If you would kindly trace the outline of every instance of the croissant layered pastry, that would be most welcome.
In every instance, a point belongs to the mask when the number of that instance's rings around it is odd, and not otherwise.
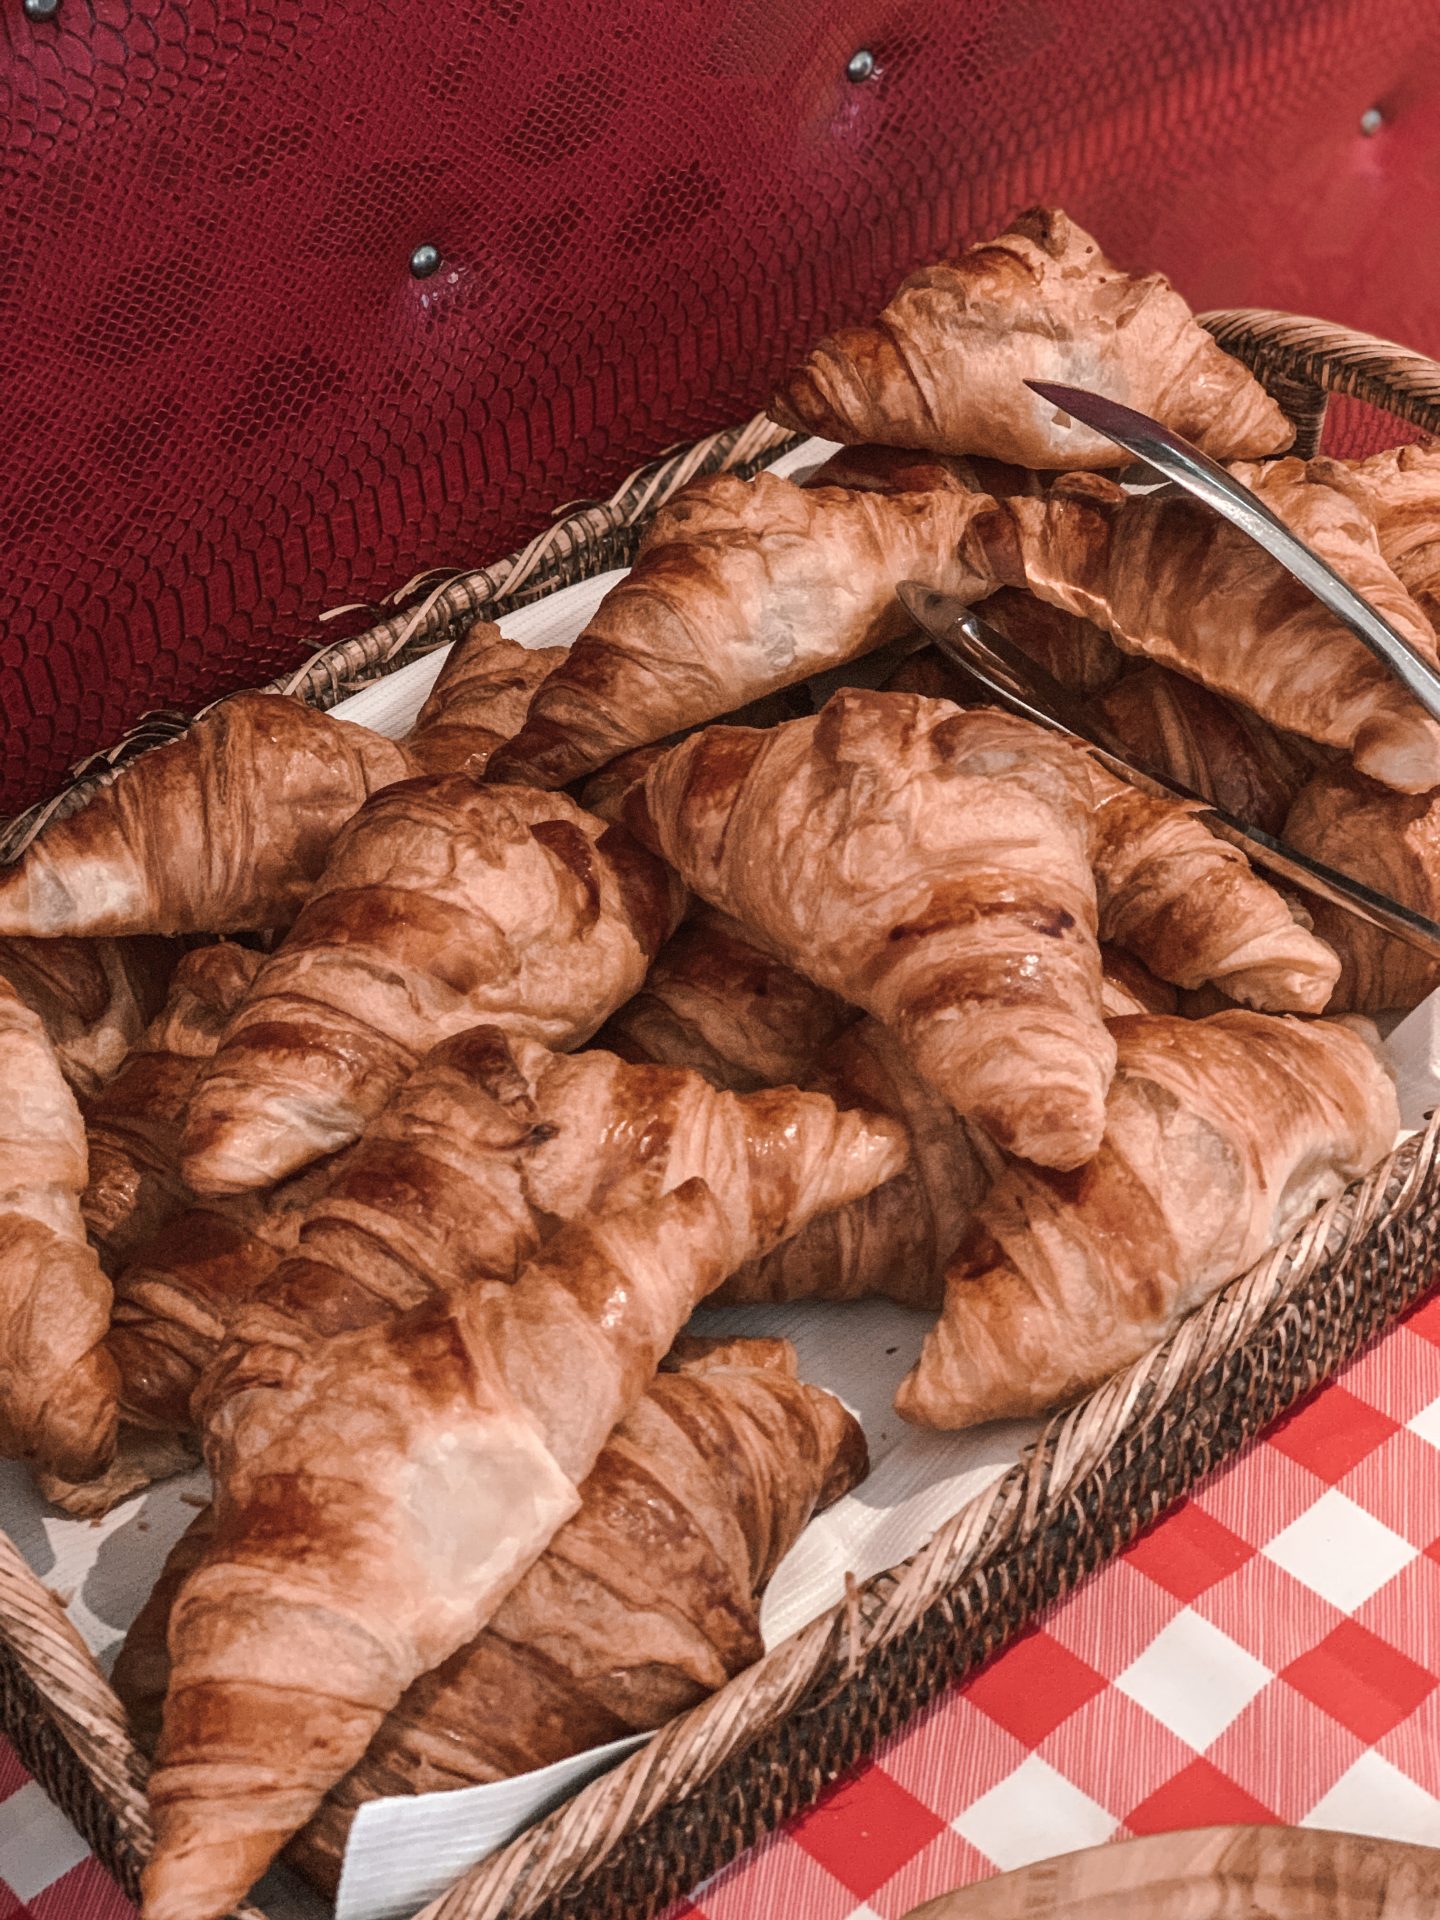
[[[867,1193],[818,1214],[808,1225],[736,1271],[715,1294],[715,1304],[782,1303],[804,1298],[842,1300],[884,1295],[907,1306],[940,1308],[945,1264],[988,1185],[998,1156],[915,1071],[892,1032],[868,1017],[841,1035],[821,1061],[814,1082],[840,1106],[887,1114],[904,1127],[911,1153],[905,1167]]]
[[[1066,383],[1102,393],[1157,418],[1219,459],[1258,458],[1289,446],[1294,431],[1281,410],[1243,365],[1220,350],[1163,275],[1127,275],[1110,262],[1093,239],[1058,209],[1033,208],[996,238],[907,278],[872,325],[844,328],[820,343],[771,401],[772,419],[826,438],[991,458],[1040,470],[1118,467],[1128,457],[1112,443],[1026,389],[1028,378]]]
[[[564,1057],[486,1026],[436,1048],[336,1171],[303,1220],[297,1247],[231,1316],[228,1340],[199,1392],[208,1410],[281,1347],[304,1348],[317,1338],[365,1326],[481,1279],[509,1281],[563,1223],[621,1211],[700,1177],[731,1227],[735,1265],[793,1236],[819,1214],[843,1206],[897,1174],[909,1151],[906,1130],[887,1110],[784,1086],[736,1097],[689,1070],[630,1064],[598,1050]]]
[[[1095,805],[1092,847],[1102,938],[1132,953],[1154,973],[1185,989],[1213,983],[1233,1001],[1265,1011],[1319,1013],[1326,1008],[1341,968],[1335,952],[1296,919],[1285,899],[1253,870],[1242,851],[1211,834],[1186,803],[1138,791],[1091,760]]]
[[[858,1011],[759,948],[740,926],[717,910],[702,905],[693,910],[659,954],[640,992],[605,1023],[595,1042],[629,1060],[695,1068],[715,1086],[739,1092],[806,1082],[818,1057],[857,1016]]]
[[[1074,475],[1056,483],[1043,499],[1011,498],[976,526],[1003,578],[1104,627],[1124,650],[1159,662],[1247,706],[1272,726],[1348,753],[1362,772],[1401,791],[1426,791],[1440,783],[1440,724],[1431,719],[1383,663],[1247,536],[1194,502],[1162,493],[1131,495],[1100,475]],[[1338,461],[1289,459],[1234,471],[1267,505],[1376,607],[1408,642],[1432,662],[1438,659],[1436,633],[1381,555],[1372,492]]]
[[[150,1797],[156,1848],[141,1877],[147,1920],[219,1920],[355,1763],[410,1684],[471,1641],[581,1503],[579,1489],[619,1421],[632,1411],[694,1306],[726,1275],[733,1231],[703,1182],[692,1181],[650,1204],[559,1232],[512,1285],[484,1282],[401,1317],[277,1359],[270,1382],[227,1397],[210,1426],[206,1448],[217,1486],[216,1535],[175,1601],[168,1634],[172,1668]]]
[[[181,954],[176,943],[158,939],[61,938],[41,939],[0,937],[0,976],[40,1019],[68,1084],[81,1100],[91,1101],[113,1075],[163,1003],[168,982]]]
[[[29,1458],[69,1481],[103,1472],[113,1454],[118,1420],[115,1371],[102,1345],[109,1322],[111,1289],[86,1238],[78,1201],[86,1182],[87,1160],[83,1119],[38,1017],[0,977],[0,1303],[0,1455]]]
[[[535,693],[524,728],[490,763],[490,777],[558,787],[640,745],[655,742],[879,647],[907,630],[910,619],[894,596],[897,582],[916,575],[965,599],[979,599],[997,583],[975,569],[966,553],[967,533],[992,503],[966,490],[887,495],[839,488],[806,489],[764,472],[750,483],[725,474],[697,481],[655,515],[632,571],[607,596],[567,656]]]
[[[917,1071],[960,1112],[975,1117],[1008,1149],[1050,1165],[1080,1165],[1098,1146],[1114,1048],[1102,1020],[1094,884],[1089,862],[1089,789],[1086,760],[1073,744],[1009,716],[912,695],[851,690],[835,696],[818,716],[762,732],[715,727],[669,750],[630,794],[626,817],[703,899],[733,915],[793,966],[891,1026]]]
[[[1430,918],[1440,920],[1440,794],[1413,795],[1390,792],[1349,769],[1338,768],[1318,774],[1299,794],[1284,826],[1284,838],[1298,850]],[[1333,1011],[1370,1013],[1413,1008],[1440,984],[1440,964],[1414,947],[1313,896],[1306,902],[1317,932],[1338,954],[1342,970],[1330,1005]]]
[[[562,1048],[579,1044],[640,987],[650,961],[677,921],[682,901],[669,875],[619,827],[607,827],[563,796],[515,787],[487,788],[458,773],[405,782],[376,796],[341,834],[319,883],[285,941],[262,967],[192,1097],[184,1138],[183,1176],[197,1193],[225,1193],[268,1185],[354,1140],[431,1045],[484,1020]]]
[[[1063,1176],[1013,1162],[981,1204],[947,1274],[944,1309],[895,1401],[905,1419],[930,1427],[962,1427],[988,1419],[1032,1414],[1074,1400],[1169,1334],[1183,1316],[1285,1238],[1311,1211],[1375,1165],[1391,1148],[1400,1121],[1393,1087],[1365,1037],[1340,1022],[1302,1022],[1235,1010],[1198,1021],[1139,1016],[1114,1022],[1118,1059],[1101,1150],[1088,1167]]]
[[[140,933],[223,933],[288,925],[320,872],[336,833],[370,795],[413,771],[404,748],[368,730],[276,694],[240,693],[208,710],[180,739],[140,756],[77,812],[48,826],[13,866],[0,870],[0,933],[44,936]]]
[[[1440,620],[1440,442],[1429,440],[1383,450],[1356,465],[1355,473],[1373,491],[1379,544],[1385,559],[1431,621]]]
[[[503,636],[495,625],[479,620],[453,645],[404,745],[416,770],[430,775],[465,770],[477,776],[495,750],[512,738],[522,725],[534,690],[563,659],[566,649],[559,647],[529,649]]]
[[[260,967],[262,955],[231,943],[221,943],[188,953],[177,966],[166,1003],[108,1086],[89,1105],[86,1116],[90,1178],[81,1203],[86,1226],[107,1270],[113,1274],[189,1198],[179,1171],[180,1136],[188,1101],[203,1064],[214,1053],[228,1019]]]
[[[333,1894],[349,1826],[360,1803],[380,1795],[444,1790],[510,1777],[662,1722],[693,1705],[761,1654],[757,1602],[772,1572],[813,1512],[841,1496],[864,1475],[865,1442],[858,1424],[831,1395],[798,1381],[793,1348],[781,1340],[736,1340],[714,1346],[681,1341],[673,1371],[663,1371],[608,1442],[581,1489],[581,1506],[472,1642],[410,1687],[381,1727],[360,1765],[334,1788],[288,1855]],[[168,1670],[164,1631],[173,1594],[204,1550],[212,1525],[207,1511],[176,1546],[154,1593],[129,1633],[112,1675],[142,1745],[154,1745]]]

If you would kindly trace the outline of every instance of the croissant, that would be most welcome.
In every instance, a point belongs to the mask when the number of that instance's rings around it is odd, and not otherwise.
[[[187,1193],[179,1172],[180,1135],[188,1100],[204,1061],[214,1054],[226,1022],[261,966],[263,955],[227,942],[190,952],[174,971],[169,998],[117,1075],[88,1107],[89,1183],[80,1203],[86,1226],[108,1272],[117,1273],[131,1254],[186,1203]]]
[[[897,582],[914,575],[967,599],[978,599],[996,583],[974,570],[963,550],[971,523],[994,507],[985,497],[965,492],[884,495],[835,488],[807,489],[764,472],[749,484],[726,474],[696,482],[656,514],[631,572],[610,592],[566,658],[535,693],[524,729],[491,760],[488,777],[558,787],[636,747],[724,714],[745,702],[873,650],[907,630],[909,617],[894,596]]]
[[[1171,984],[1156,977],[1142,963],[1120,948],[1102,943],[1102,1004],[1107,1021],[1132,1014],[1173,1014],[1177,1011],[1178,995]]]
[[[74,1519],[98,1520],[155,1482],[198,1467],[200,1450],[189,1434],[152,1432],[126,1424],[121,1420],[112,1459],[102,1472],[75,1481],[41,1469],[35,1475],[37,1488],[44,1499]]]
[[[1003,1174],[979,1209],[948,1270],[944,1311],[896,1396],[899,1413],[918,1425],[949,1428],[1040,1411],[1070,1402],[1144,1354],[1190,1311],[1286,1237],[1312,1210],[1369,1170],[1391,1148],[1400,1121],[1393,1087],[1364,1037],[1339,1022],[1307,1023],[1235,1010],[1197,1021],[1141,1016],[1114,1022],[1119,1056],[1101,1152],[1087,1168],[1065,1180],[1015,1163]]]
[[[958,1110],[980,1120],[1007,1148],[1050,1165],[1077,1166],[1098,1147],[1114,1048],[1101,1017],[1094,883],[1090,868],[1088,763],[1072,744],[1010,716],[911,695],[848,690],[833,697],[819,715],[762,733],[714,727],[666,753],[628,798],[626,817],[704,899],[740,920],[768,949],[892,1027],[915,1069]]]
[[[1261,1010],[1319,1013],[1326,1007],[1341,969],[1336,954],[1296,919],[1285,899],[1253,870],[1242,851],[1211,834],[1187,803],[1140,792],[1091,761],[1095,806],[1092,846],[1102,938],[1131,952],[1158,976],[1189,989],[1210,981],[1235,1001]]]
[[[40,1019],[66,1080],[80,1100],[92,1100],[119,1067],[163,1002],[168,982],[180,955],[175,943],[159,939],[0,938],[0,975]]]
[[[1095,712],[1134,761],[1166,774],[1249,823],[1277,835],[1296,794],[1316,770],[1317,752],[1306,743],[1280,733],[1245,708],[1163,667],[1148,664],[1129,673],[1095,702]]]
[[[873,325],[847,328],[823,340],[771,401],[771,416],[777,423],[843,442],[866,442],[991,458],[1041,470],[1123,466],[1127,456],[1113,444],[1025,388],[1027,378],[1069,383],[1102,393],[1161,420],[1217,458],[1257,457],[1278,452],[1293,440],[1293,427],[1246,368],[1221,350],[1162,275],[1125,275],[1106,258],[1095,241],[1058,209],[1033,208],[995,239],[907,278]]]
[[[359,1804],[378,1795],[445,1790],[524,1773],[613,1738],[663,1724],[761,1655],[757,1601],[773,1570],[816,1508],[831,1503],[864,1476],[866,1443],[858,1425],[833,1396],[799,1382],[788,1341],[734,1339],[662,1373],[610,1439],[581,1490],[582,1505],[474,1641],[408,1689],[353,1772],[334,1788],[288,1855],[333,1894],[349,1827]],[[208,1511],[183,1536],[117,1658],[112,1679],[144,1744],[154,1745],[168,1671],[164,1629],[173,1595],[205,1549],[211,1525]]]
[[[833,1042],[814,1081],[841,1106],[888,1114],[904,1126],[910,1143],[910,1160],[895,1176],[867,1193],[818,1215],[800,1231],[736,1271],[714,1295],[714,1304],[779,1303],[806,1298],[845,1300],[881,1294],[907,1305],[938,1310],[942,1302],[944,1266],[987,1187],[998,1156],[916,1073],[888,1028],[865,1018]]]
[[[1429,440],[1386,449],[1357,464],[1354,471],[1373,493],[1379,542],[1384,558],[1433,624],[1440,620],[1440,442]]]
[[[502,636],[497,626],[479,620],[453,645],[404,745],[417,771],[434,774],[466,770],[477,776],[495,750],[518,732],[536,687],[565,656],[563,647],[527,648]]]
[[[640,992],[605,1023],[595,1042],[630,1061],[694,1068],[716,1086],[739,1092],[806,1082],[817,1058],[857,1016],[856,1010],[766,953],[729,917],[701,904],[688,917],[659,954]]]
[[[1440,918],[1440,794],[1414,795],[1392,793],[1345,768],[1320,773],[1300,792],[1285,823],[1283,838],[1298,850],[1433,919]],[[1312,896],[1306,902],[1318,933],[1340,957],[1341,971],[1330,1010],[1369,1013],[1413,1008],[1440,984],[1440,963],[1345,911]]]
[[[136,760],[79,811],[48,826],[14,865],[0,871],[0,934],[42,935],[227,932],[289,924],[303,902],[339,829],[372,791],[407,777],[411,769],[404,748],[370,731],[277,695],[243,692],[207,711],[183,737]]]
[[[681,898],[669,875],[619,827],[606,827],[564,797],[517,788],[486,788],[459,774],[409,781],[377,795],[340,836],[321,880],[290,934],[262,968],[193,1095],[184,1137],[183,1176],[197,1193],[221,1193],[268,1185],[354,1139],[431,1044],[484,1020],[565,1048],[582,1042],[639,987],[652,958],[677,921]]]
[[[1075,475],[1056,483],[1044,499],[1007,500],[976,524],[992,565],[1006,580],[1105,627],[1123,649],[1158,661],[1251,708],[1274,727],[1348,752],[1363,772],[1405,792],[1440,786],[1440,729],[1384,665],[1301,585],[1242,533],[1194,502],[1163,493],[1132,496],[1101,476]],[[1435,632],[1380,554],[1372,495],[1361,480],[1336,461],[1291,459],[1234,470],[1269,507],[1352,584],[1428,659],[1438,660]]]
[[[769,1088],[743,1096],[719,1091],[694,1071],[630,1064],[598,1050],[562,1057],[492,1028],[479,1028],[435,1048],[346,1159],[305,1217],[297,1247],[231,1315],[228,1339],[199,1393],[206,1409],[245,1382],[257,1351],[262,1356],[386,1319],[440,1293],[488,1279],[509,1281],[562,1223],[615,1212],[701,1177],[732,1227],[736,1248],[759,1254],[803,1228],[814,1216],[866,1193],[898,1172],[908,1152],[905,1129],[880,1111],[841,1111],[825,1093]]]
[[[699,1300],[725,1276],[733,1231],[703,1182],[692,1181],[649,1205],[559,1232],[512,1285],[485,1282],[392,1321],[277,1358],[271,1381],[225,1399],[206,1446],[219,1491],[214,1541],[179,1592],[168,1629],[172,1668],[150,1798],[156,1848],[142,1876],[145,1920],[214,1920],[228,1910],[364,1751],[409,1684],[470,1642],[580,1504],[579,1488],[615,1428],[649,1388],[659,1361]]]
[[[78,1204],[87,1177],[84,1123],[38,1017],[0,977],[0,1244],[0,1455],[28,1457],[67,1480],[82,1480],[105,1469],[114,1450],[117,1422],[115,1371],[101,1344],[109,1321],[110,1287],[86,1238]]]

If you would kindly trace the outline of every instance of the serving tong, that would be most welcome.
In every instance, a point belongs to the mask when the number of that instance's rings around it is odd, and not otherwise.
[[[1117,737],[1074,695],[963,601],[909,580],[897,588],[901,601],[943,654],[999,705],[1037,724],[1084,741],[1111,772],[1143,790],[1186,802],[1217,835],[1243,850],[1257,866],[1390,934],[1433,958],[1440,958],[1440,924],[1310,857],[1201,796],[1156,767],[1132,760]],[[1170,484],[1203,503],[1256,542],[1374,652],[1432,716],[1440,720],[1440,675],[1381,615],[1250,490],[1192,444],[1151,417],[1098,394],[1056,383],[1026,380],[1031,391],[1114,442]]]
[[[1141,790],[1187,803],[1214,833],[1245,851],[1254,864],[1356,916],[1440,960],[1440,925],[1295,849],[1198,794],[1155,767],[1131,759],[1115,735],[1094,717],[1084,704],[964,602],[915,581],[905,581],[897,588],[901,601],[938,648],[995,703],[1037,725],[1082,740],[1106,769]]]

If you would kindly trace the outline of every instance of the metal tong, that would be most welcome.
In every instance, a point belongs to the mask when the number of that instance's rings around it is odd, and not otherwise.
[[[913,580],[899,585],[899,599],[944,654],[1000,706],[1043,727],[1081,739],[1111,772],[1145,791],[1189,803],[1213,831],[1245,852],[1254,864],[1391,934],[1433,958],[1440,958],[1440,925],[1291,847],[1209,801],[1156,768],[1131,761],[1115,736],[1095,721],[1083,703],[965,603]]]

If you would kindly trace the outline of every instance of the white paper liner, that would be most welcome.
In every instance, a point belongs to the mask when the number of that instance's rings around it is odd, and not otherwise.
[[[695,1316],[694,1332],[789,1337],[797,1348],[801,1376],[837,1393],[866,1428],[871,1473],[856,1490],[812,1522],[775,1574],[762,1606],[761,1629],[768,1650],[843,1598],[847,1571],[861,1582],[917,1551],[945,1519],[1002,1476],[1040,1424],[1011,1421],[949,1436],[910,1429],[893,1413],[892,1392],[918,1354],[928,1316],[885,1302],[708,1310]],[[511,1781],[447,1793],[372,1801],[361,1809],[352,1829],[336,1911],[339,1920],[398,1920],[443,1890],[464,1869],[504,1844],[578,1785],[641,1743],[627,1739]],[[95,1523],[61,1517],[39,1498],[25,1468],[0,1462],[0,1519],[33,1568],[63,1600],[75,1624],[106,1670],[172,1546],[206,1496],[203,1470],[155,1486]],[[1414,1129],[1440,1100],[1440,997],[1438,993],[1396,1027],[1385,1047],[1400,1084],[1404,1127]],[[395,737],[409,729],[449,649],[440,649],[339,704],[337,714]],[[621,572],[613,572],[560,591],[499,621],[502,632],[530,647],[571,643]],[[278,1920],[314,1920],[326,1906],[282,1871],[268,1877],[258,1895]],[[809,441],[775,465],[780,474],[810,467],[834,449]]]

